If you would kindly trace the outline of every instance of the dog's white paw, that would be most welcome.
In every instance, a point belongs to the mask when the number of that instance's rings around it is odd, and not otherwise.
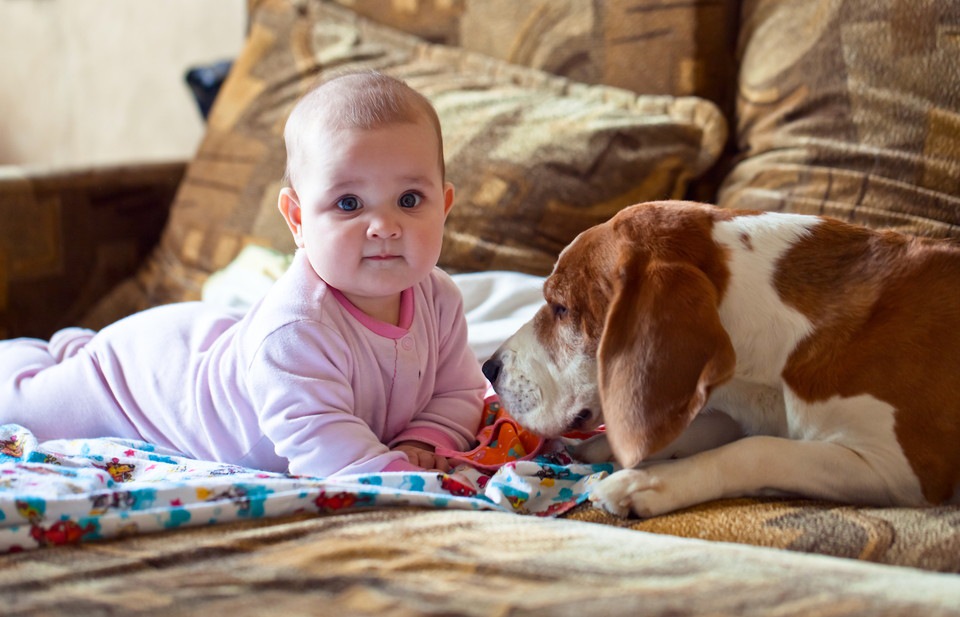
[[[594,485],[590,494],[590,500],[597,506],[617,516],[626,517],[631,513],[644,518],[656,516],[672,511],[683,506],[676,501],[669,486],[660,475],[656,473],[656,466],[648,469],[624,469],[616,472]]]

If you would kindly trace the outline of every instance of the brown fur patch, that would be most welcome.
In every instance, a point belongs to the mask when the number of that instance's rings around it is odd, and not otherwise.
[[[871,231],[829,219],[785,254],[777,271],[776,286],[784,301],[806,315],[814,325],[814,332],[795,349],[784,370],[784,379],[804,400],[815,401],[868,394],[895,407],[895,434],[921,483],[925,497],[934,504],[947,500],[960,482],[960,356],[960,249],[949,243],[915,239],[893,233]]]

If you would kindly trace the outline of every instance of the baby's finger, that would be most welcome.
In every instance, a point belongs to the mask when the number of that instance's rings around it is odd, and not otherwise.
[[[451,467],[448,461],[445,457],[434,455],[434,465],[437,470],[445,473],[449,471]]]

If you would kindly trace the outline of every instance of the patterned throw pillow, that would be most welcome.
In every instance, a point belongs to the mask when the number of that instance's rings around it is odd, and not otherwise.
[[[448,177],[457,186],[457,201],[448,219],[440,265],[452,271],[506,269],[538,274],[547,274],[560,250],[585,228],[604,221],[621,208],[638,201],[683,196],[687,183],[711,167],[722,149],[726,134],[725,122],[714,104],[693,97],[643,96],[606,86],[588,86],[451,47],[427,44],[423,40],[371,22],[342,7],[322,1],[262,0],[253,15],[248,39],[212,109],[206,135],[178,193],[159,247],[136,277],[120,287],[97,307],[85,322],[96,327],[132,311],[162,303],[198,298],[207,275],[226,266],[248,243],[292,252],[293,242],[275,206],[286,159],[281,137],[284,120],[298,97],[327,72],[354,69],[376,69],[402,78],[433,100],[443,123]]]
[[[734,56],[740,0],[712,0],[708,2],[664,2],[660,0],[415,0],[335,0],[341,4],[374,21],[434,42],[454,45],[515,64],[531,67],[584,83],[616,86],[643,94],[696,95],[725,106],[733,101],[736,67]]]
[[[744,157],[728,177],[720,195],[722,205],[830,215],[864,224],[926,235],[960,237],[960,62],[956,35],[960,28],[960,3],[937,0],[752,0],[744,4],[737,138]]]
[[[465,10],[467,2],[485,2],[489,0],[412,0],[346,0],[334,0],[358,14],[374,21],[416,36],[431,42],[452,45],[458,45],[461,18]],[[263,0],[248,0],[257,3]],[[313,0],[297,0],[303,2],[309,2]]]

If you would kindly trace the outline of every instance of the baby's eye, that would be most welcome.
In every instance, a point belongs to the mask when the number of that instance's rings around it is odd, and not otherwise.
[[[414,192],[409,192],[402,194],[398,200],[398,205],[402,208],[413,208],[420,204],[423,198],[418,194]]]
[[[360,205],[358,198],[354,196],[346,196],[339,199],[336,203],[337,207],[344,211],[354,211],[358,209]]]

